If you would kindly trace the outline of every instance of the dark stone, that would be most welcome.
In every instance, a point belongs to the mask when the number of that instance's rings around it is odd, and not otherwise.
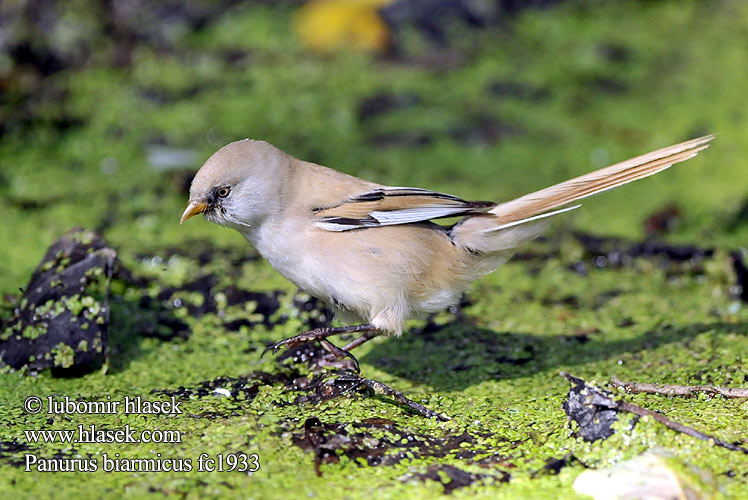
[[[605,440],[613,434],[612,424],[617,421],[617,406],[611,394],[589,385],[582,379],[565,374],[571,385],[567,398],[562,407],[570,419],[578,423],[578,434],[587,441]]]
[[[638,242],[628,242],[615,238],[597,236],[586,233],[577,232],[573,235],[583,246],[587,254],[591,255],[593,264],[597,267],[618,266],[622,265],[625,258],[648,257],[661,257],[668,260],[680,262],[696,261],[712,256],[715,251],[711,248],[704,248],[693,245],[673,245],[660,241],[650,239]]]
[[[0,360],[15,369],[24,367],[32,371],[54,368],[58,370],[54,373],[64,375],[73,369],[86,371],[100,364],[106,358],[109,321],[109,286],[116,261],[116,252],[107,246],[101,237],[88,230],[74,229],[53,243],[34,272],[12,316],[4,326],[0,338]]]

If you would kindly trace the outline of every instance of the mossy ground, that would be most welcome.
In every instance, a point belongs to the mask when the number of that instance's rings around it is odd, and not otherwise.
[[[604,385],[609,378],[682,384],[707,383],[746,387],[748,308],[729,294],[733,279],[726,252],[747,245],[748,223],[736,217],[748,194],[748,117],[746,113],[748,6],[740,2],[567,4],[523,13],[515,20],[456,41],[464,63],[448,70],[351,53],[315,57],[300,48],[289,29],[291,10],[238,6],[198,32],[183,35],[180,51],[135,50],[131,67],[114,69],[98,65],[54,74],[45,85],[65,97],[32,99],[37,118],[31,125],[9,129],[1,139],[0,292],[13,294],[22,286],[50,243],[71,226],[98,227],[126,265],[164,286],[180,286],[210,271],[221,283],[259,292],[283,290],[279,312],[290,319],[228,330],[216,312],[197,317],[170,309],[188,325],[192,335],[167,341],[138,334],[148,318],[137,306],[143,291],[119,283],[113,292],[110,370],[73,378],[7,373],[0,374],[0,497],[248,498],[414,498],[439,496],[445,489],[438,481],[417,479],[431,464],[445,464],[493,477],[453,491],[455,497],[516,498],[575,498],[571,483],[584,467],[575,461],[555,474],[538,472],[549,459],[572,455],[589,467],[605,466],[653,449],[670,455],[686,468],[694,466],[710,474],[718,496],[738,498],[748,495],[748,457],[671,431],[645,418],[630,431],[626,420],[610,440],[588,444],[572,437],[561,405],[569,384],[557,374],[561,369]],[[446,312],[436,318],[437,329],[415,320],[405,336],[372,341],[357,353],[365,376],[382,381],[452,418],[445,424],[415,416],[385,397],[344,396],[316,404],[288,404],[295,396],[274,385],[261,385],[252,399],[192,395],[182,406],[186,414],[172,418],[117,415],[55,416],[26,414],[21,405],[29,395],[90,399],[163,398],[151,391],[193,388],[203,381],[280,369],[274,360],[258,354],[267,343],[295,334],[304,324],[290,302],[294,289],[260,259],[238,234],[200,221],[177,225],[186,198],[178,176],[149,165],[148,146],[156,143],[195,151],[197,164],[225,142],[245,137],[263,138],[295,155],[387,184],[423,186],[473,199],[507,199],[596,167],[706,132],[718,133],[714,146],[697,158],[656,177],[597,197],[556,223],[548,239],[529,246],[527,252],[548,256],[514,260],[470,289],[459,320]],[[416,454],[393,465],[370,466],[346,457],[315,474],[312,455],[292,443],[310,416],[324,423],[354,424],[372,418],[388,418],[404,433],[437,439],[469,433],[468,454]],[[717,248],[716,256],[679,270],[657,260],[637,259],[622,268],[588,267],[584,276],[569,268],[584,255],[569,229],[639,239],[645,217],[672,202],[680,206],[680,223],[667,240]],[[25,453],[85,458],[117,453],[125,457],[191,458],[239,451],[259,453],[261,469],[250,476],[239,473],[36,473],[18,466]],[[744,434],[748,401],[715,398],[680,399],[640,395],[627,399],[723,439],[748,445]],[[68,429],[79,425],[182,429],[182,444],[31,445],[24,451],[24,429]],[[417,96],[415,104],[364,120],[359,116],[359,102],[378,94]],[[195,240],[247,259],[217,259],[201,266],[194,255]],[[233,319],[254,313],[252,304],[229,306],[222,311]],[[413,144],[383,144],[381,138],[415,135],[428,138]],[[504,131],[486,138],[479,127],[487,122]],[[532,91],[506,94],[507,82]],[[60,116],[81,124],[60,130]]]

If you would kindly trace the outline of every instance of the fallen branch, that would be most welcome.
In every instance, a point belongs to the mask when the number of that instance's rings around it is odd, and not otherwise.
[[[659,413],[647,409],[634,404],[623,401],[618,401],[617,409],[641,416],[649,416],[671,429],[705,441],[711,441],[716,445],[734,451],[739,451],[748,455],[748,449],[742,447],[731,443],[728,443],[717,438],[701,432],[672,420]]]
[[[412,409],[427,418],[435,418],[441,421],[447,421],[451,420],[449,416],[435,412],[420,404],[408,398],[402,393],[378,381],[361,377],[357,377],[357,382],[370,388],[378,393],[390,396],[398,402]]]
[[[624,388],[626,392],[634,394],[639,393],[657,394],[661,395],[672,396],[689,397],[696,393],[702,392],[712,395],[721,395],[728,398],[748,398],[748,389],[742,388],[732,388],[707,385],[688,386],[680,385],[663,384],[630,382],[625,382],[620,380],[615,376],[611,378],[611,384],[616,387]]]
[[[642,417],[648,416],[660,423],[671,429],[705,441],[711,441],[716,445],[730,450],[748,454],[748,449],[732,443],[728,443],[717,438],[696,430],[683,424],[674,421],[661,414],[622,400],[617,400],[613,399],[612,394],[589,384],[585,381],[566,372],[559,373],[573,384],[584,384],[585,391],[590,395],[588,404],[611,410],[620,411],[625,411]]]

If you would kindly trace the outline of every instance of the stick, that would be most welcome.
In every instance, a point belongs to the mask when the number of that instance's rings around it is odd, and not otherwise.
[[[398,402],[414,410],[427,418],[436,418],[441,421],[447,421],[451,420],[448,416],[435,412],[420,404],[408,398],[402,393],[380,382],[374,380],[358,377],[358,382],[370,388],[378,393],[393,397]]]
[[[690,397],[695,393],[702,392],[713,395],[721,395],[728,398],[748,398],[748,389],[721,387],[709,385],[701,386],[691,386],[664,384],[645,383],[633,382],[624,382],[613,376],[611,379],[611,384],[616,387],[621,387],[625,389],[627,393],[641,393],[656,394],[670,396]]]
[[[717,438],[701,432],[672,420],[659,413],[647,409],[624,401],[617,401],[617,409],[635,414],[641,416],[649,416],[671,429],[705,441],[711,441],[716,445],[734,451],[739,451],[748,455],[748,449],[742,447],[731,443],[728,443]]]

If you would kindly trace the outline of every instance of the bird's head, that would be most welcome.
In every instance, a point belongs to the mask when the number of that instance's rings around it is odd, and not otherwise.
[[[181,218],[180,224],[197,214],[203,214],[207,220],[239,229],[255,226],[280,207],[280,196],[287,171],[290,167],[289,157],[267,142],[246,139],[228,144],[212,155],[198,171],[191,184],[189,202]]]

